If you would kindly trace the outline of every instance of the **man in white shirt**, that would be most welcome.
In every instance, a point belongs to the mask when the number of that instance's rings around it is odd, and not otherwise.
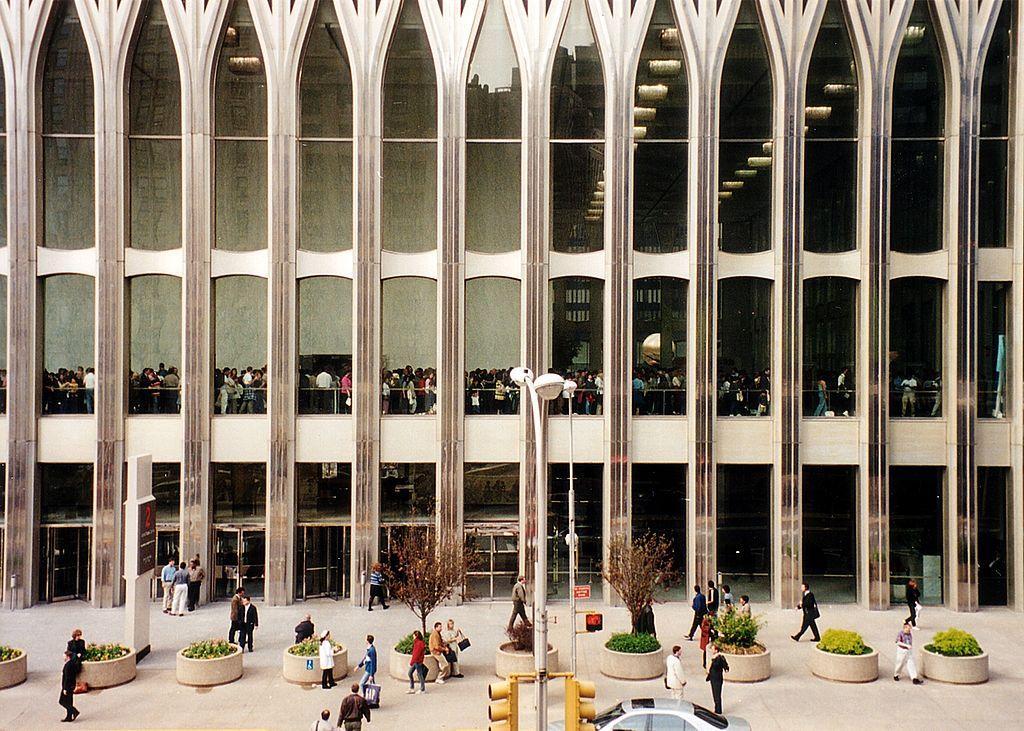
[[[912,417],[915,415],[916,405],[916,390],[918,386],[918,380],[912,375],[902,381],[902,416],[907,417],[908,415]]]
[[[675,645],[672,649],[672,653],[666,657],[666,674],[665,683],[673,699],[682,700],[684,689],[686,682],[684,675],[681,657],[681,646]]]
[[[86,413],[94,413],[94,396],[96,384],[96,377],[94,369],[91,367],[86,370],[83,379],[83,386],[85,390],[84,401]]]

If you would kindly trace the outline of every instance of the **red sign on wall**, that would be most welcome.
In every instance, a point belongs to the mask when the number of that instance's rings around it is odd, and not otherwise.
[[[156,556],[156,501],[154,499],[138,505],[138,576],[150,574],[155,570]]]
[[[582,599],[589,600],[591,597],[591,589],[590,585],[576,585],[573,589],[573,595],[575,599]]]

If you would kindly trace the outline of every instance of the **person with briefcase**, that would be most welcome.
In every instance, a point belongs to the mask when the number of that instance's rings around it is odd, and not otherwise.
[[[464,634],[461,629],[457,627],[454,619],[448,618],[446,628],[442,631],[442,637],[448,648],[445,656],[451,666],[451,677],[458,678],[464,677],[461,671],[459,660],[459,653],[464,650],[468,649],[471,645],[470,641]]]

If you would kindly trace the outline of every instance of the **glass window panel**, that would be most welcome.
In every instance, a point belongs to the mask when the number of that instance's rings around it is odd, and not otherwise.
[[[351,513],[351,465],[347,463],[296,463],[297,520],[301,522],[347,521]]]
[[[157,524],[178,524],[180,515],[181,465],[177,463],[152,463],[152,485],[153,495],[156,499]]]
[[[603,465],[590,463],[576,463],[574,467],[576,533],[578,537],[577,571],[576,580],[577,585],[591,585],[594,591],[598,590],[602,582],[600,569],[603,558],[602,502],[603,498]],[[568,545],[565,540],[568,530],[568,465],[563,463],[549,464],[548,537],[547,543],[548,557],[548,582],[549,598],[564,599],[568,597]]]
[[[805,121],[807,137],[822,139],[848,139],[857,137],[858,123],[858,98],[857,71],[842,5],[838,0],[828,0],[809,65],[806,92],[806,106]]]
[[[722,140],[768,140],[771,136],[772,112],[772,81],[767,52],[754,0],[742,0],[723,66],[720,97],[719,132]]]
[[[142,139],[134,138],[129,140],[130,188],[130,245],[135,248],[154,250],[176,249],[182,246],[181,228],[182,224],[182,187],[181,144],[179,139]]]
[[[718,465],[716,492],[717,536],[717,564],[722,584],[730,584],[734,596],[748,594],[752,602],[769,601],[771,597],[771,491],[772,465]]]
[[[7,383],[8,379],[7,368],[8,333],[6,315],[0,318],[0,414],[6,413],[7,401]],[[0,311],[7,313],[8,295],[8,280],[6,276],[0,276]]]
[[[736,142],[724,141],[719,144],[719,181],[718,198],[719,244],[722,251],[741,254],[765,251],[771,249],[772,155],[773,147],[771,142]]]
[[[651,20],[647,30],[637,66],[634,117],[637,141],[670,139],[685,140],[688,135],[688,95],[685,62],[683,56],[670,0],[656,0]],[[685,177],[685,164],[682,171]]]
[[[1016,3],[1004,2],[1001,7],[996,26],[988,47],[982,79],[981,102],[981,136],[986,137],[1005,137],[1008,133],[1011,86],[1010,59],[1013,40],[1012,27],[1016,24],[1013,18],[1017,7]]]
[[[811,585],[818,600],[833,603],[855,603],[857,598],[857,471],[855,467],[842,466],[836,467],[807,466],[803,468],[802,501],[803,578]]]
[[[561,139],[604,138],[604,87],[599,50],[592,30],[585,0],[571,0],[567,18],[554,59],[551,87],[551,137]]]
[[[5,520],[6,492],[6,464],[0,462],[0,527],[4,526]]]
[[[352,134],[352,85],[351,72],[344,40],[332,0],[319,0],[303,56],[299,91],[301,114],[301,136],[321,138],[350,138]]]
[[[352,246],[353,218],[352,214],[353,174],[352,143],[346,142],[302,140],[300,147],[300,211],[299,248],[310,251],[327,252],[350,250]]]
[[[418,5],[415,0],[404,0],[388,51],[383,86],[383,137],[393,139],[437,139],[437,88],[433,58]]]
[[[42,381],[44,414],[93,413],[93,389],[85,389],[87,370],[91,371],[94,363],[94,331],[95,323],[94,280],[91,276],[75,275],[57,275],[41,278],[39,287],[41,300],[43,365],[44,373]]]
[[[410,253],[434,250],[437,246],[437,159],[436,142],[384,142],[383,147],[383,167],[381,223],[382,248],[389,251]]]
[[[215,368],[213,393],[215,413],[223,414],[246,413],[265,413],[266,401],[267,325],[267,281],[253,276],[228,276],[215,279],[213,283],[213,314],[214,364]]]
[[[43,134],[94,134],[93,113],[94,98],[92,73],[89,53],[74,0],[59,0],[55,5],[43,73],[42,98]]]
[[[942,604],[944,592],[944,542],[946,533],[943,525],[944,503],[944,467],[889,467],[889,550],[891,601],[897,605],[904,602],[906,583],[912,578],[916,580],[921,593],[921,604]]]
[[[853,141],[806,140],[804,151],[804,246],[806,250],[817,253],[837,253],[856,249],[857,143]]]
[[[551,333],[551,368],[561,373],[578,375],[577,384],[584,389],[586,381],[601,372],[603,367],[603,302],[604,284],[601,280],[585,277],[562,277],[550,281]]]
[[[804,385],[803,416],[850,416],[855,414],[856,333],[857,281],[836,277],[811,278],[804,282],[803,352]]]
[[[933,138],[943,135],[945,118],[945,86],[942,63],[937,36],[938,28],[933,22],[930,10],[930,3],[915,3],[905,32],[896,67],[892,91],[892,137],[897,138]]]
[[[466,297],[465,306],[466,327],[465,332],[465,362],[467,370],[484,369],[509,369],[520,361],[520,284],[518,280],[496,277],[470,278],[465,284]]]
[[[1008,410],[1007,396],[1009,343],[1007,337],[1009,323],[1007,306],[1010,301],[1010,284],[1002,282],[978,282],[978,341],[977,356],[978,418],[1004,418]]]
[[[686,464],[649,464],[635,463],[632,468],[631,512],[633,537],[654,533],[671,541],[675,570],[686,572],[686,512],[687,493],[686,484],[687,468]],[[681,598],[685,593],[685,586],[681,585],[669,590],[668,595],[674,598]]]
[[[40,473],[40,523],[47,524],[91,523],[93,518],[93,463],[44,463],[39,465]]]
[[[551,246],[554,251],[569,253],[583,253],[603,250],[604,243],[604,144],[578,143],[559,143],[551,146]]]
[[[465,245],[467,250],[483,253],[500,253],[518,250],[520,246],[521,146],[516,143],[498,143],[468,142],[466,146],[465,191]]]
[[[436,473],[435,465],[431,463],[382,463],[380,469],[380,518],[382,523],[405,523],[432,522],[435,508],[436,494]]]
[[[772,348],[772,281],[754,278],[730,278],[719,280],[718,320],[718,391],[719,415],[740,416],[769,416],[771,395],[770,372]]]
[[[6,169],[7,152],[6,135],[0,132],[0,160],[4,161],[0,169],[0,247],[7,247],[7,192]],[[0,85],[0,97],[5,93],[4,89]],[[0,106],[0,115],[5,114],[1,104]]]
[[[437,357],[437,288],[435,280],[413,277],[385,279],[382,283],[381,324],[381,364],[388,387],[382,397],[388,399],[390,413],[428,413],[434,405],[436,394],[432,391],[436,384],[435,370]]]
[[[351,378],[352,358],[352,280],[342,278],[321,276],[301,279],[298,283],[299,370],[298,409],[300,414],[330,413],[351,413],[352,382]]]
[[[489,0],[485,5],[484,16],[470,65],[466,93],[466,134],[469,139],[519,138],[521,126],[521,104],[522,88],[518,62],[502,6],[498,0]]]
[[[217,137],[265,137],[267,132],[267,102],[266,79],[260,42],[251,15],[247,0],[237,0],[232,6],[232,13],[222,32],[217,67],[214,93],[215,109],[215,128]]]
[[[518,463],[466,463],[464,469],[464,520],[468,522],[491,521],[508,521],[517,522],[519,518],[519,473],[520,467]],[[514,566],[511,571],[517,571]]]
[[[213,506],[213,519],[215,523],[242,524],[264,523],[266,512],[266,465],[262,463],[212,463],[211,467],[212,477],[211,491]]]
[[[1010,575],[1008,557],[1008,517],[1013,514],[1006,509],[1011,504],[1008,479],[1010,470],[1000,467],[978,467],[978,587],[979,603],[984,606],[1007,606]]]
[[[687,281],[669,277],[653,277],[635,280],[633,288],[633,349],[634,369],[632,389],[632,410],[634,415],[678,415],[686,413],[687,299]]]
[[[942,416],[943,283],[939,280],[918,277],[894,279],[890,284],[890,329],[889,336],[890,417],[916,417]]]
[[[942,249],[944,178],[943,142],[936,140],[894,140],[891,145],[890,217],[889,224],[890,244],[891,250],[906,253],[922,253]]]
[[[688,152],[686,143],[637,142],[634,147],[633,228],[633,245],[635,250],[646,253],[668,253],[685,250],[687,245],[687,222]]]
[[[132,59],[129,90],[129,135],[180,135],[181,123],[179,71],[174,47],[160,0],[148,0],[143,11],[142,23]]]
[[[990,138],[982,137],[979,142],[978,181],[978,210],[977,215],[979,247],[1005,247],[1007,243],[1008,167],[1008,142],[1006,138]]]
[[[131,413],[178,413],[180,409],[181,374],[179,368],[182,357],[182,286],[180,278],[166,275],[146,275],[131,278],[128,283],[127,294],[130,315],[129,356],[129,407]]]
[[[43,245],[51,248],[62,249],[80,249],[93,247],[95,234],[94,177],[94,153],[92,137],[43,137],[43,210],[44,218]]]
[[[267,232],[267,149],[266,141],[235,140],[217,139],[215,143],[216,177],[215,196],[215,248],[236,251],[248,251],[266,248]]]

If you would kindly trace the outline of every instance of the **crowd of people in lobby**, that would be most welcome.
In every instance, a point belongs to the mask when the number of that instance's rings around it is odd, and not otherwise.
[[[129,411],[133,414],[175,414],[180,413],[181,379],[176,366],[166,367],[164,363],[159,363],[158,368],[144,367],[141,372],[131,371],[129,375]]]
[[[929,371],[926,376],[915,370],[908,370],[902,373],[893,371],[890,392],[890,415],[894,417],[936,417],[942,415],[942,399],[941,374],[936,371]]]
[[[214,372],[214,414],[266,414],[267,393],[266,366],[256,369],[250,365],[240,371],[235,368],[217,368]]]
[[[94,368],[79,366],[75,368],[61,368],[54,372],[43,370],[43,389],[42,408],[43,414],[94,414],[96,378]]]
[[[752,377],[746,370],[733,369],[721,372],[718,385],[718,416],[768,416],[770,412],[771,391],[770,372],[768,368],[755,372]]]

